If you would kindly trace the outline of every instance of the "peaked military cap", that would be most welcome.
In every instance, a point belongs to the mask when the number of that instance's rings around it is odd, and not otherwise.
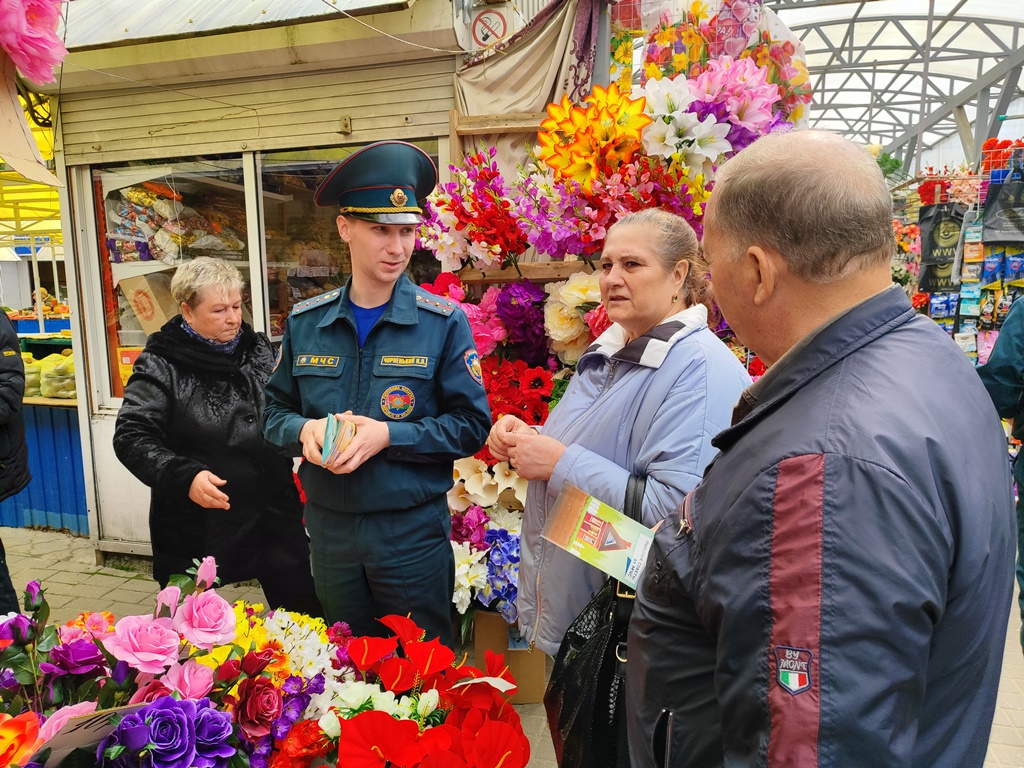
[[[438,181],[437,170],[429,156],[416,146],[402,141],[381,141],[369,145],[355,152],[337,165],[320,184],[314,196],[315,205],[322,207],[339,206],[342,214],[386,224],[417,224],[423,220],[422,201],[432,192]]]

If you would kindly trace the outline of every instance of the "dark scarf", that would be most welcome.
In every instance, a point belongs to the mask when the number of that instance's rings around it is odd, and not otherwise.
[[[192,328],[182,316],[181,323],[181,327],[187,334],[193,338],[203,342],[215,350],[224,354],[229,355],[233,354],[237,348],[242,334],[242,330],[241,326],[233,339],[226,342],[220,342],[209,339],[201,335]]]

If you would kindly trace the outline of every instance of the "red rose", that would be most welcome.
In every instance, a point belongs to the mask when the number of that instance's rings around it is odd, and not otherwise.
[[[232,681],[240,675],[240,663],[238,659],[229,659],[219,666],[217,670],[216,679],[221,682]]]
[[[246,678],[240,685],[238,691],[239,700],[234,710],[234,718],[246,740],[255,741],[269,734],[272,721],[280,716],[282,708],[281,693],[267,677]]]
[[[275,651],[269,647],[258,652],[252,650],[244,656],[241,661],[241,671],[248,676],[255,676],[260,674],[275,658]]]

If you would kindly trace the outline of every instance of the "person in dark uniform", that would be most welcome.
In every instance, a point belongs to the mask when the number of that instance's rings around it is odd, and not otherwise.
[[[25,374],[19,339],[13,323],[4,312],[0,311],[0,501],[16,495],[26,487],[31,480],[22,411],[22,404],[25,387]],[[10,577],[3,543],[0,539],[0,616],[20,611],[19,599]]]
[[[454,586],[454,566],[446,492],[452,487],[453,461],[480,450],[490,429],[490,416],[477,353],[466,317],[454,304],[417,288],[406,275],[422,213],[418,201],[425,199],[437,183],[437,171],[429,157],[415,146],[396,140],[369,144],[340,163],[319,186],[314,199],[320,207],[339,205],[338,232],[351,251],[352,275],[346,286],[297,304],[290,315],[274,373],[267,384],[264,430],[271,443],[299,448],[305,460],[298,472],[307,498],[305,518],[311,536],[314,582],[328,621],[347,621],[355,634],[387,634],[377,619],[388,614],[411,615],[427,636],[452,645],[450,607]],[[327,415],[339,413],[355,423],[357,433],[346,449],[325,467],[321,467]]]

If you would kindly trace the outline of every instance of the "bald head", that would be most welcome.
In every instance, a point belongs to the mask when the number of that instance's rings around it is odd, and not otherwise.
[[[830,132],[808,130],[774,134],[759,139],[724,164],[717,177],[707,224],[713,226],[739,253],[751,245],[766,247],[782,255],[791,273],[814,283],[831,283],[858,269],[888,265],[894,251],[891,196],[878,165],[865,148]]]

